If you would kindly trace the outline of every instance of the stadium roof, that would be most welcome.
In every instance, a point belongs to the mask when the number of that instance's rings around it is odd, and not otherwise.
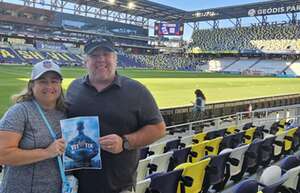
[[[138,16],[159,21],[176,21],[181,20],[185,22],[209,21],[212,20],[229,19],[245,17],[249,17],[266,15],[281,14],[291,13],[296,12],[300,12],[300,0],[278,0],[268,1],[257,3],[253,3],[241,5],[223,7],[200,10],[192,11],[187,11],[169,6],[147,0],[117,0],[113,3],[111,3],[107,0],[64,0],[67,2],[74,3],[78,5],[81,5],[99,8],[117,12],[120,13],[127,13],[131,15]],[[128,9],[128,3],[133,1],[134,5],[134,9]]]
[[[169,6],[153,2],[146,0],[139,0],[135,1],[123,0],[116,0],[113,4],[108,2],[107,0],[66,0],[64,1],[74,3],[80,5],[85,5],[118,12],[127,13],[136,16],[140,16],[145,18],[157,20],[159,21],[178,20],[186,13],[186,11]],[[128,4],[129,2],[133,2],[135,7],[134,9],[130,9],[128,8]]]
[[[298,12],[300,12],[300,0],[272,0],[274,1],[269,1],[257,3],[253,3],[241,5],[222,7],[202,10],[187,12],[184,17],[184,21],[186,22],[207,21],[212,20],[229,19],[245,17],[250,17],[267,15],[284,14]]]

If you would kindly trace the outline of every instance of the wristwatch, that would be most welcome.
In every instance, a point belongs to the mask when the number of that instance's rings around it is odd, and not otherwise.
[[[122,146],[123,150],[129,150],[130,145],[128,140],[125,136],[121,136],[123,143],[122,141]]]

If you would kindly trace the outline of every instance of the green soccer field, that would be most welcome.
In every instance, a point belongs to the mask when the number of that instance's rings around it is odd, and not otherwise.
[[[243,77],[236,75],[219,74],[209,73],[182,72],[151,70],[125,69],[127,70],[120,69],[119,73],[136,79],[145,84],[150,90],[156,99],[160,108],[177,106],[192,105],[191,101],[194,101],[194,90],[198,88],[202,89],[207,97],[208,103],[252,98],[266,96],[280,95],[285,94],[300,93],[300,78],[279,78],[257,77]],[[26,81],[30,77],[31,67],[17,66],[0,66],[0,118],[10,105],[10,96],[22,90],[26,86]],[[85,74],[85,69],[81,68],[63,68],[64,79],[63,84],[64,89],[66,89],[72,80]]]

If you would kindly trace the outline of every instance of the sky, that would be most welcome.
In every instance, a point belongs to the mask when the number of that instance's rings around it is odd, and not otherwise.
[[[269,0],[220,0],[150,0],[153,2],[159,3],[187,11],[192,11],[206,9],[211,8],[215,8],[229,6],[245,4],[250,3],[255,3],[267,1]],[[192,32],[192,28],[191,26],[186,24],[185,26],[183,39],[187,40],[191,38]],[[150,35],[153,35],[153,30],[150,30]]]

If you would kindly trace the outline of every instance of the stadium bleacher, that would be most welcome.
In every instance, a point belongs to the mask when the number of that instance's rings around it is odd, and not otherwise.
[[[251,50],[280,51],[287,50],[300,49],[299,44],[300,33],[298,25],[277,26],[273,25],[268,26],[253,26],[249,27],[229,28],[211,29],[207,29],[195,30],[192,36],[193,42],[190,46],[194,47],[198,47],[202,50],[220,51],[229,50],[244,50],[248,49]]]
[[[225,69],[225,71],[230,72],[242,72],[248,69],[259,60],[257,59],[251,59],[239,58],[241,59],[234,63],[232,65]]]
[[[153,150],[146,158],[144,157],[140,160],[138,170],[137,193],[145,193],[147,189],[154,191],[159,191],[166,187],[170,190],[177,190],[178,193],[189,192],[213,192],[213,188],[216,192],[229,193],[245,193],[246,189],[241,189],[241,184],[248,183],[249,180],[253,180],[259,179],[260,185],[259,189],[266,190],[274,190],[279,187],[285,191],[289,188],[295,190],[299,182],[299,178],[292,180],[293,177],[300,174],[299,166],[300,164],[299,150],[300,128],[297,121],[299,117],[295,111],[297,107],[281,107],[274,109],[264,109],[259,111],[268,112],[265,117],[247,117],[237,125],[235,120],[221,122],[218,128],[204,127],[203,131],[199,133],[195,133],[187,126],[188,132],[176,134],[172,132],[162,140],[150,146],[149,151]],[[170,177],[176,170],[183,170],[174,178],[175,182],[171,182],[166,185],[157,186],[157,180],[160,179],[166,183],[166,176]],[[168,143],[177,139],[181,141],[175,150],[171,148],[168,152],[163,151]],[[187,144],[183,139],[189,136],[192,136],[192,141]],[[290,172],[282,174],[282,172],[274,173],[275,170],[281,170],[281,168]],[[223,141],[229,137],[231,138],[227,143]],[[154,162],[150,163],[152,159],[159,160]],[[197,124],[197,122],[193,122],[188,124]],[[172,126],[169,130],[177,128]],[[292,162],[288,160],[293,160],[293,164],[288,166]],[[255,193],[259,190],[252,189]],[[279,166],[277,160],[281,160]],[[159,168],[160,172],[154,169]],[[235,139],[239,142],[234,143]],[[210,135],[209,139],[205,137]],[[263,171],[258,174],[257,171]],[[243,144],[248,140],[247,144]],[[181,178],[177,176],[181,174]],[[211,142],[217,140],[218,142]]]

